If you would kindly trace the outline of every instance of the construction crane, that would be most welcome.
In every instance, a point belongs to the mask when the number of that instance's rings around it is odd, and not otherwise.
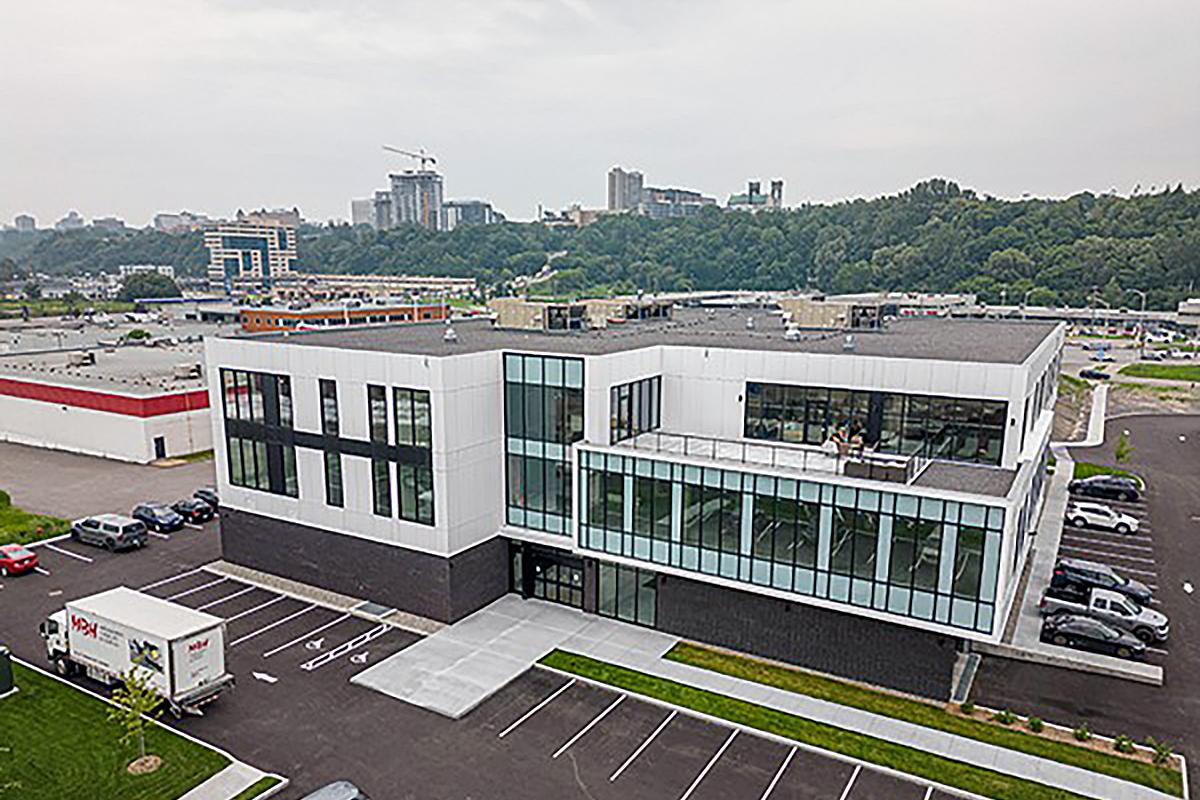
[[[387,151],[403,155],[416,160],[420,162],[420,167],[422,171],[426,170],[426,163],[436,164],[436,157],[427,154],[423,147],[417,152],[413,152],[400,149],[383,144],[382,148]]]

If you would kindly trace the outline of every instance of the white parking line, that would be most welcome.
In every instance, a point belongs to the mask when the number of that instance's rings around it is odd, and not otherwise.
[[[154,531],[146,531],[150,535],[162,539],[168,539],[172,538],[169,535]]]
[[[615,781],[623,772],[643,751],[659,734],[671,721],[678,714],[677,710],[672,710],[667,716],[610,777],[610,782]]]
[[[240,596],[244,595],[252,591],[258,587],[249,586],[232,594],[207,603],[197,608],[196,610],[201,611],[228,601]]]
[[[287,598],[281,594],[259,605],[246,610],[226,619],[226,623],[231,622],[270,606]]]
[[[1160,648],[1146,646],[1147,651],[1163,655],[1168,655],[1169,653],[1167,650]]]
[[[1061,549],[1077,552],[1110,557],[1120,558],[1126,560],[1142,563],[1155,564],[1154,559],[1135,556],[1130,556],[1118,554],[1106,551],[1101,551],[1068,545],[1062,545]]]
[[[46,544],[45,547],[59,553],[87,563],[93,563],[94,559],[58,547],[52,544]]]
[[[845,800],[849,793],[862,768],[861,764],[855,766],[855,768],[840,797],[840,800]]]
[[[350,613],[345,613],[339,617],[316,628],[284,644],[263,653],[263,659],[268,658],[325,630],[351,617]]]
[[[739,729],[734,729],[730,735],[717,751],[681,797],[680,800],[687,800],[691,795],[706,775],[736,737],[739,733]]]
[[[792,746],[781,765],[759,800],[767,800],[784,773],[794,756],[797,750],[797,746]]]
[[[560,687],[547,697],[498,734],[498,738],[503,738],[550,702],[576,683],[576,679],[572,677],[569,681]]]
[[[232,642],[227,646],[232,647],[292,620],[318,607],[315,603],[288,616],[242,636]]]
[[[933,787],[932,785],[928,787],[926,792],[924,796],[924,800],[930,800],[933,791]]]
[[[151,584],[141,587],[140,591],[144,591],[161,586],[174,581],[200,572],[203,568],[201,567],[184,572],[155,582]]]
[[[1077,536],[1069,536],[1064,534],[1061,540],[1068,541],[1079,542],[1088,545],[1099,547],[1106,547],[1135,550],[1145,552],[1153,552],[1154,548],[1150,546],[1130,544],[1122,542],[1112,542]]]
[[[312,671],[388,633],[391,629],[390,625],[380,624],[380,625],[338,645],[333,649],[301,665],[301,669],[305,671]]]
[[[598,723],[611,711],[622,702],[628,696],[623,694],[603,710],[566,742],[552,755],[552,759],[556,759],[594,726]]]
[[[34,571],[42,575],[46,576],[50,576],[50,572],[39,566],[34,567]]]
[[[186,522],[185,521],[184,525],[189,528],[197,530],[203,530],[203,527],[194,523]]]
[[[165,599],[173,600],[196,593],[208,588],[227,581],[228,577],[222,577],[196,587],[169,596]]]

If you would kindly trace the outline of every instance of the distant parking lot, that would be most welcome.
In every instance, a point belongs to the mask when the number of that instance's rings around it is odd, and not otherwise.
[[[171,502],[189,496],[196,488],[214,483],[214,462],[210,460],[171,467],[158,467],[113,461],[71,453],[0,442],[0,464],[5,465],[0,475],[0,488],[10,492],[14,505],[34,513],[45,514],[71,519],[104,512],[128,514],[137,503],[149,501]]]

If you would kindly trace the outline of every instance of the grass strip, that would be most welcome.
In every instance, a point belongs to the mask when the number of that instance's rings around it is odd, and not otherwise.
[[[1151,363],[1143,363],[1139,362],[1127,365],[1119,370],[1119,374],[1132,377],[1196,382],[1200,380],[1200,365],[1190,365]]]
[[[1174,770],[1034,735],[1019,729],[1008,728],[951,713],[943,706],[880,691],[800,670],[681,642],[665,655],[667,659],[738,678],[897,719],[1144,785],[1169,794],[1182,796],[1182,776]]]
[[[32,514],[12,505],[10,497],[6,492],[0,491],[0,544],[18,543],[23,544],[68,533],[70,529],[70,521],[51,516]]]
[[[691,710],[949,786],[999,800],[1081,800],[1082,795],[956,761],[902,745],[842,729],[769,708],[561,650],[555,650],[540,660],[543,665]]]
[[[106,718],[110,706],[93,696],[18,664],[13,664],[17,693],[0,700],[0,798],[17,800],[62,800],[66,798],[87,798],[91,800],[174,800],[229,765],[226,757],[156,724],[146,729],[146,751],[164,759],[158,771],[145,775],[130,775],[125,768],[137,755],[136,744],[125,746],[118,741],[123,729]]]
[[[268,790],[281,782],[279,778],[272,776],[267,776],[260,779],[231,799],[234,800],[253,800]]]
[[[1074,466],[1073,479],[1079,480],[1099,475],[1110,475],[1132,479],[1140,485],[1144,485],[1140,477],[1133,473],[1123,469],[1087,462],[1076,461]]]

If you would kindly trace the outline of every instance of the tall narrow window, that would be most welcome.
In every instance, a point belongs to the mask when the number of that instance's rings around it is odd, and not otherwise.
[[[329,506],[344,507],[344,497],[342,480],[341,453],[330,451],[325,451],[324,456],[326,502]]]
[[[327,379],[320,379],[319,386],[322,433],[328,436],[338,436],[340,432],[340,426],[337,393],[337,385],[335,381]]]
[[[377,515],[390,517],[392,512],[391,485],[391,462],[384,459],[372,459],[373,512]]]
[[[368,387],[368,397],[369,427],[371,442],[388,443],[387,395],[384,387],[372,385]]]

